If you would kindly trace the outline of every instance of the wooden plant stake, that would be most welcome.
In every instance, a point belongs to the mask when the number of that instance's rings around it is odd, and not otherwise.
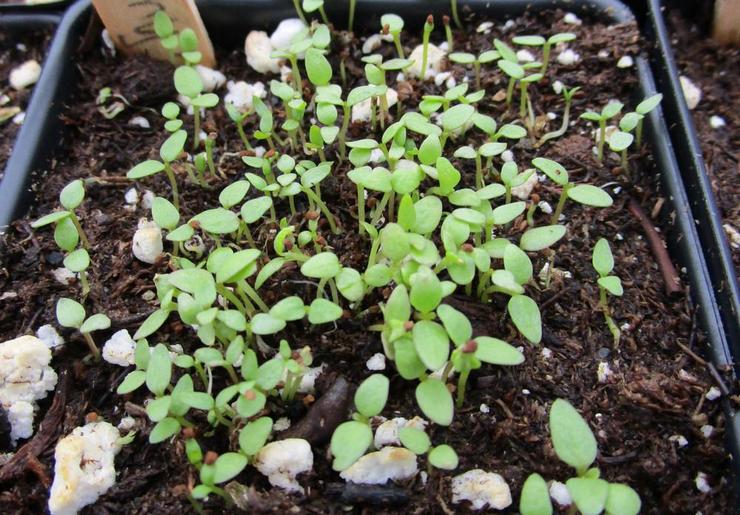
[[[189,27],[196,33],[202,58],[201,64],[212,67],[216,64],[212,44],[196,6],[194,0],[93,0],[93,4],[116,47],[125,54],[145,53],[156,59],[168,60],[168,53],[161,45],[153,27],[154,14],[161,9],[165,11],[173,21],[176,32]]]

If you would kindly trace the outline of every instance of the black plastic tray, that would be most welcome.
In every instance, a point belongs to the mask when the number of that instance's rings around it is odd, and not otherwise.
[[[58,116],[60,106],[72,91],[75,83],[72,55],[90,16],[90,0],[81,0],[69,8],[60,26],[49,55],[49,63],[35,94],[32,119],[27,118],[27,126],[18,141],[15,154],[6,171],[7,177],[0,185],[0,228],[27,210],[31,171],[43,169],[53,149],[49,142],[58,140],[61,132]],[[732,369],[733,360],[714,293],[701,242],[689,206],[689,199],[685,190],[660,106],[647,116],[646,135],[651,144],[654,158],[660,173],[663,194],[668,200],[672,223],[665,234],[672,255],[685,269],[691,285],[691,296],[697,308],[698,321],[710,344],[709,353],[714,364],[721,369]],[[292,0],[210,0],[198,2],[201,14],[214,42],[228,44],[241,43],[248,29],[274,27],[280,19],[295,16]],[[469,6],[478,13],[503,18],[520,14],[527,9],[563,8],[583,16],[590,16],[609,22],[622,22],[634,19],[631,11],[623,4],[614,0],[589,0],[580,3],[573,0],[461,0],[458,4]],[[355,18],[358,27],[362,25],[377,27],[380,14],[394,12],[420,24],[427,13],[442,15],[449,11],[449,0],[358,0]],[[726,402],[729,447],[735,457],[736,480],[740,463],[740,419]],[[641,82],[634,99],[641,99],[657,92],[649,63],[644,57],[637,57],[636,64]],[[340,27],[347,21],[346,2],[327,2],[327,12],[331,20]],[[245,11],[250,14],[245,24]]]
[[[0,3],[0,13],[48,13],[59,12],[63,10],[72,3],[72,0],[54,0],[47,3],[37,3],[27,4],[20,0],[14,0],[7,3]]]
[[[731,253],[705,165],[700,144],[696,134],[692,116],[687,106],[683,95],[668,33],[662,12],[662,2],[658,0],[648,0],[647,18],[644,31],[655,42],[652,48],[656,79],[664,95],[663,108],[687,193],[712,281],[728,339],[734,345],[732,349],[734,356],[740,356],[740,292]]]

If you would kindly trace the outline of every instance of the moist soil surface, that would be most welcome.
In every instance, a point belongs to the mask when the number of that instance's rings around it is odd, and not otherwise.
[[[688,278],[681,277],[682,290],[670,299],[641,225],[627,208],[630,199],[643,207],[667,241],[680,237],[672,228],[670,204],[662,197],[649,146],[630,152],[630,172],[621,169],[617,155],[610,155],[602,167],[592,152],[591,126],[579,120],[564,136],[535,151],[527,137],[512,147],[515,160],[524,167],[537,155],[553,158],[567,167],[573,181],[605,186],[615,199],[613,207],[593,210],[569,202],[564,212],[569,234],[555,246],[553,279],[548,288],[536,277],[548,259],[546,253],[531,254],[536,276],[526,291],[540,304],[544,335],[541,346],[527,344],[504,315],[505,298],[495,296],[488,305],[458,292],[447,301],[470,316],[476,335],[492,335],[522,346],[527,361],[511,369],[485,365],[471,376],[464,405],[449,428],[430,425],[432,442],[452,444],[461,458],[456,474],[475,468],[501,473],[511,487],[515,512],[524,479],[532,472],[565,482],[571,472],[553,453],[547,429],[548,408],[556,397],[568,399],[591,424],[600,446],[597,464],[606,480],[628,483],[640,493],[645,513],[731,513],[732,507],[728,454],[723,446],[725,423],[718,402],[703,398],[715,382],[702,355],[706,346],[688,298]],[[124,193],[132,187],[170,197],[166,179],[155,177],[133,184],[124,178],[130,167],[155,155],[166,134],[157,110],[175,96],[169,66],[142,58],[103,57],[97,48],[77,61],[80,88],[62,115],[67,129],[56,158],[32,180],[37,199],[26,217],[13,223],[4,236],[2,253],[0,339],[8,340],[55,321],[54,307],[59,296],[80,297],[78,284],[61,285],[51,274],[63,261],[49,230],[31,231],[30,222],[58,207],[58,191],[73,178],[95,178],[78,213],[92,245],[91,292],[86,302],[87,313],[104,312],[113,320],[111,330],[94,335],[100,346],[114,329],[134,330],[158,304],[144,299],[154,291],[153,275],[168,272],[167,259],[150,266],[133,258],[130,243],[139,218],[151,216],[148,208],[124,206]],[[42,401],[35,420],[39,428],[28,466],[17,460],[1,469],[0,511],[7,513],[40,513],[47,503],[55,442],[93,414],[115,424],[127,413],[137,419],[137,437],[116,457],[117,483],[84,513],[178,513],[194,511],[185,494],[198,475],[187,463],[181,438],[159,445],[148,444],[150,425],[142,408],[147,396],[141,391],[122,397],[113,392],[129,370],[106,363],[94,364],[84,358],[86,348],[78,333],[63,331],[68,343],[54,353],[53,365],[61,377],[55,394]],[[534,108],[544,124],[548,111],[557,114],[545,130],[559,128],[564,104],[550,86],[554,80],[582,88],[574,99],[575,118],[588,108],[599,109],[613,97],[635,106],[636,70],[615,67],[621,55],[639,53],[639,36],[634,25],[606,26],[586,20],[581,27],[562,23],[563,12],[518,17],[514,28],[504,33],[498,23],[489,34],[475,33],[479,18],[465,31],[455,31],[456,50],[483,51],[496,36],[508,41],[516,34],[550,34],[570,30],[579,36],[571,46],[582,58],[576,66],[564,67],[553,59],[546,78],[530,89]],[[296,348],[309,344],[317,363],[327,365],[313,396],[318,400],[340,375],[356,385],[370,373],[364,363],[382,348],[378,334],[366,329],[381,320],[377,306],[392,290],[386,287],[365,297],[359,315],[349,313],[334,325],[314,327],[292,322],[282,335]],[[332,496],[343,488],[324,443],[314,447],[314,471],[300,480],[306,496],[286,495],[249,466],[236,480],[249,487],[239,506],[250,511],[341,513],[348,505]],[[470,504],[452,505],[449,473],[432,472],[425,484],[421,476],[388,488],[361,489],[380,505],[354,504],[356,512],[439,513],[470,509]],[[322,234],[344,265],[364,270],[370,243],[357,236],[356,195],[344,162],[322,185],[322,194],[344,230],[334,236],[323,223]],[[625,295],[609,299],[616,322],[623,330],[620,346],[615,347],[601,312],[590,252],[600,236],[610,239]],[[192,185],[184,172],[179,175],[183,220],[217,204],[217,193],[245,171],[239,159],[225,157],[220,167],[229,180],[213,178],[211,191]],[[316,296],[315,285],[307,284],[295,268],[285,268],[260,289],[268,305],[288,295]],[[481,73],[487,95],[477,106],[503,124],[518,115],[494,97],[507,83],[494,65]],[[402,380],[388,363],[392,392],[384,417],[419,415],[413,396],[414,383]],[[217,132],[216,156],[243,148],[233,125],[221,107],[207,113],[206,128]],[[266,80],[246,66],[243,50],[218,49],[220,68],[231,80]],[[190,353],[199,347],[196,336],[174,317],[150,340],[178,344]],[[126,98],[131,107],[109,121],[98,112],[94,99],[104,85]],[[416,106],[422,94],[441,91],[430,82],[397,82],[389,73],[389,85],[399,90],[405,106]],[[343,48],[349,86],[362,84],[361,40],[352,39]],[[287,415],[295,424],[305,416],[311,397],[287,406],[269,402],[266,409],[274,419]],[[223,452],[236,446],[235,439],[222,431],[200,440],[202,448]],[[538,183],[529,200],[556,203],[558,191],[550,181]],[[252,229],[260,247],[271,256],[274,228],[269,222]],[[207,512],[239,511],[213,496],[203,506]],[[455,159],[466,185],[473,185],[473,163]],[[527,225],[519,218],[499,235],[517,238]],[[354,125],[350,140],[371,136],[368,125]],[[694,484],[698,473],[704,473],[712,491],[701,493]],[[132,116],[147,117],[151,130],[128,124]],[[479,145],[483,137],[471,130],[465,144]],[[547,225],[550,216],[537,210],[534,222]],[[404,35],[407,53],[416,45],[415,35]],[[464,79],[465,67],[450,67],[458,82]],[[601,382],[596,371],[606,363],[611,371]],[[392,45],[384,45],[378,52],[395,58]],[[287,206],[278,202],[278,216],[290,216]],[[705,424],[714,427],[710,436],[701,434]],[[275,103],[276,125],[284,117]],[[205,419],[192,419],[204,433]],[[340,64],[334,51],[332,61],[335,73]],[[290,223],[306,225],[300,214]],[[431,41],[440,42],[444,36],[435,32]],[[256,126],[251,116],[246,134]],[[678,436],[689,442],[681,448]]]
[[[18,92],[10,86],[9,79],[12,70],[26,61],[33,59],[42,64],[46,50],[51,38],[52,33],[45,30],[16,32],[2,30],[0,34],[0,97],[7,95],[7,102],[0,100],[0,108],[19,107],[22,111],[26,111],[33,89],[32,85]],[[0,123],[0,177],[1,179],[6,165],[12,151],[16,136],[21,126],[13,122],[12,118]]]
[[[740,137],[740,92],[737,87],[740,76],[740,48],[720,44],[710,37],[706,18],[711,16],[711,1],[693,7],[693,18],[685,18],[679,8],[669,10],[666,17],[671,33],[671,41],[676,61],[681,73],[701,89],[702,93],[700,102],[692,112],[693,120],[701,145],[705,165],[710,177],[713,190],[725,224],[725,230],[731,245],[736,274],[740,277],[740,171],[739,163]],[[713,128],[710,123],[711,116],[720,116],[725,122],[726,126]]]

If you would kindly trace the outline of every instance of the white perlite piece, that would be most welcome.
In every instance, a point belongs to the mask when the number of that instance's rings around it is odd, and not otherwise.
[[[582,24],[582,20],[577,16],[573,13],[569,12],[568,11],[563,18],[563,22],[574,25],[580,25]]]
[[[290,492],[298,492],[303,493],[304,490],[296,480],[297,475],[311,471],[313,466],[313,455],[310,444],[306,440],[293,438],[268,443],[263,447],[255,457],[254,465],[260,473],[268,477],[270,484]]]
[[[81,427],[75,428],[72,433],[58,442],[55,451],[55,464],[54,479],[51,489],[48,507],[51,515],[71,515],[76,513],[83,507],[93,503],[115,483],[114,457],[120,451],[119,434],[118,430],[108,422],[93,422]]]
[[[48,347],[51,349],[62,346],[65,342],[64,338],[62,337],[52,325],[47,324],[38,328],[36,332],[36,336]]]
[[[505,162],[515,161],[514,160],[514,155],[512,151],[508,149],[501,153],[501,159]]]
[[[669,437],[669,441],[674,442],[678,445],[679,449],[687,446],[688,444],[688,440],[682,435],[680,435],[676,434],[678,435],[673,435]]]
[[[155,195],[151,190],[145,190],[141,197],[141,207],[144,209],[151,209]]]
[[[371,99],[366,99],[352,107],[351,118],[352,123],[366,121],[370,121],[371,117]],[[389,87],[385,95],[388,108],[394,106],[398,100],[398,95],[397,91]],[[378,110],[376,105],[376,107],[376,113]]]
[[[53,390],[57,382],[57,374],[49,365],[51,358],[51,350],[36,336],[26,335],[0,343],[0,403],[6,411],[11,427],[10,441],[14,446],[18,439],[31,437],[33,433],[33,420],[34,412],[37,406],[35,401],[45,398],[48,391]]]
[[[374,34],[367,38],[363,44],[362,49],[363,54],[369,54],[380,47],[384,41],[387,42],[392,42],[393,38],[392,34],[383,35],[379,34]]]
[[[138,191],[133,187],[127,190],[124,195],[124,199],[127,205],[132,206],[136,206],[139,200],[139,196]]]
[[[365,455],[339,475],[346,481],[361,484],[384,484],[389,480],[397,481],[407,479],[415,475],[417,471],[417,459],[415,454],[404,448],[391,446]]]
[[[143,262],[151,264],[155,263],[163,251],[163,245],[161,229],[155,222],[150,222],[145,219],[139,220],[138,228],[134,234],[132,244],[132,251],[135,257]]]
[[[441,72],[446,52],[439,47],[430,43],[428,47],[427,69],[425,75],[425,80],[433,80],[436,74]],[[423,57],[423,45],[418,45],[407,58],[415,62],[408,68],[406,72],[409,77],[419,77],[421,73],[421,69]]]
[[[721,391],[716,387],[712,386],[709,390],[705,395],[705,399],[712,401],[717,399],[722,396],[721,395]]]
[[[559,505],[563,507],[568,506],[572,504],[572,499],[566,485],[564,483],[556,481],[551,481],[549,488],[550,497]]]
[[[489,34],[494,25],[493,22],[487,21],[482,23],[477,27],[476,32],[480,33]]]
[[[558,55],[557,60],[561,65],[568,66],[572,65],[580,60],[580,55],[571,49],[566,49]]]
[[[136,426],[136,420],[130,416],[126,416],[122,418],[117,426],[118,430],[122,432],[127,432],[133,430]]]
[[[273,429],[275,432],[279,432],[287,430],[291,425],[291,421],[287,417],[283,417],[276,420],[273,425]]]
[[[226,81],[225,75],[219,71],[202,65],[196,65],[196,70],[200,77],[206,92],[212,92],[222,87]]]
[[[141,116],[134,116],[129,120],[128,124],[132,126],[141,128],[146,129],[150,129],[150,123],[145,117]]]
[[[486,404],[481,404],[479,408],[479,410],[481,413],[486,414],[490,413],[490,407]]]
[[[710,126],[714,129],[718,129],[726,126],[726,121],[721,117],[717,115],[714,115],[710,117]]]
[[[556,80],[553,84],[552,86],[553,90],[556,94],[560,94],[561,93],[564,86],[562,82],[558,80]]]
[[[522,63],[527,63],[534,62],[535,58],[533,54],[529,51],[524,49],[517,51],[516,56],[518,61]]]
[[[727,235],[731,247],[735,249],[740,248],[740,231],[736,230],[731,224],[727,223],[722,226],[724,230]]]
[[[701,99],[702,93],[699,87],[694,84],[688,77],[681,75],[679,78],[684,97],[686,101],[688,107],[691,111],[696,108]]]
[[[12,122],[17,125],[21,125],[25,122],[26,112],[22,111],[18,113],[12,118]]]
[[[367,360],[366,365],[369,370],[374,371],[378,371],[385,370],[386,366],[386,356],[382,353],[375,353],[371,358]]]
[[[512,504],[511,492],[507,483],[501,475],[485,471],[481,469],[474,469],[452,478],[452,502],[456,504],[467,499],[472,505],[473,509],[480,510],[487,506],[497,510],[503,510]]]
[[[608,362],[600,362],[598,366],[597,373],[598,383],[606,383],[608,379],[612,374],[612,371]]]
[[[16,90],[21,90],[37,82],[41,73],[41,65],[35,60],[28,60],[12,70],[9,77],[9,84]]]
[[[258,81],[253,84],[249,84],[243,81],[233,82],[235,81],[228,81],[227,86],[228,93],[224,96],[224,102],[232,104],[239,112],[246,112],[252,109],[254,96],[261,98],[266,97],[266,90],[264,84]]]
[[[428,422],[422,418],[416,416],[410,420],[400,417],[393,418],[382,423],[376,430],[374,438],[374,445],[377,450],[386,446],[392,446],[401,444],[398,433],[401,428],[408,427],[425,431]]]
[[[112,364],[127,367],[134,364],[134,355],[136,343],[132,338],[128,330],[124,329],[116,332],[105,343],[102,350],[102,356],[105,361]]]
[[[270,56],[273,50],[270,38],[265,31],[250,31],[245,40],[245,51],[247,64],[259,73],[279,73],[281,60],[277,59],[272,59]]]
[[[552,357],[553,353],[552,350],[546,347],[543,347],[541,351],[541,353],[542,357],[546,360],[548,360]]]
[[[535,185],[539,182],[537,173],[533,173],[525,182],[518,186],[511,188],[511,194],[515,197],[520,200],[527,200],[529,197]]]
[[[634,65],[634,61],[632,57],[628,55],[626,55],[621,57],[618,61],[616,65],[619,68],[629,68],[633,66]]]
[[[714,432],[714,426],[708,424],[704,424],[706,425],[701,426],[700,431],[704,437],[705,438],[710,438]]]
[[[289,47],[294,37],[306,27],[302,20],[298,18],[289,18],[281,21],[273,32],[270,37],[270,42],[273,48],[281,50]]]
[[[65,267],[60,267],[51,271],[52,275],[56,281],[63,285],[68,285],[76,278],[76,274],[67,268]]]
[[[711,487],[708,481],[708,477],[706,473],[702,472],[698,472],[695,481],[695,485],[698,490],[703,493],[707,493],[711,492]]]

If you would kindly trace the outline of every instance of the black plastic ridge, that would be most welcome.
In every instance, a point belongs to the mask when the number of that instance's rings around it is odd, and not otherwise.
[[[75,80],[72,59],[76,44],[90,16],[90,0],[79,0],[65,14],[47,58],[48,63],[36,88],[25,124],[16,144],[16,149],[6,170],[6,178],[0,185],[0,227],[23,215],[27,208],[32,171],[44,169],[62,129],[58,121],[59,108],[74,88]],[[712,286],[710,275],[684,187],[662,110],[660,106],[647,116],[646,131],[660,175],[663,193],[668,199],[673,225],[665,235],[674,259],[679,261],[690,281],[692,299],[697,308],[698,321],[710,344],[712,361],[720,369],[732,368],[732,355]],[[295,16],[292,0],[205,0],[198,3],[202,17],[214,42],[234,44],[243,42],[248,29],[272,29],[280,20]],[[611,23],[624,22],[635,19],[630,11],[622,2],[611,0],[460,0],[459,7],[468,6],[478,14],[501,19],[522,14],[528,9],[560,8]],[[439,16],[448,12],[449,0],[358,0],[355,14],[356,26],[378,27],[380,14],[392,12],[408,18],[409,26],[420,25],[429,13]],[[734,456],[735,478],[740,478],[740,418],[726,402],[728,445]],[[640,84],[634,100],[639,100],[657,91],[649,64],[642,56],[636,59]],[[330,19],[340,27],[347,22],[347,2],[327,2],[327,12]],[[705,246],[717,244],[707,240]]]
[[[665,96],[663,106],[686,189],[704,252],[728,339],[735,345],[732,349],[734,356],[740,356],[740,292],[731,253],[723,227],[722,218],[714,196],[691,114],[684,98],[667,28],[663,16],[660,0],[648,0],[648,17],[646,29],[656,42],[653,48],[656,78]]]

